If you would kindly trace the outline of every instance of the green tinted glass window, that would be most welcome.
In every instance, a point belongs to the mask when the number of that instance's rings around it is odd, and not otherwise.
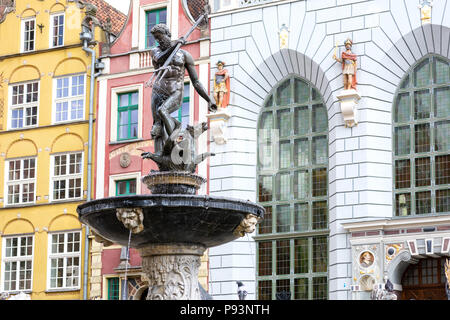
[[[107,279],[108,291],[108,300],[119,300],[120,298],[120,291],[119,278],[117,277],[115,278],[111,278]]]
[[[167,22],[167,10],[166,8],[162,8],[160,9],[152,10],[146,12],[146,48],[150,48],[155,46],[157,44],[155,39],[151,33],[151,29],[157,24],[166,24]]]
[[[429,55],[420,61],[408,72],[401,84],[394,100],[393,116],[394,194],[394,215],[400,217],[405,216],[435,214],[449,212],[449,178],[450,165],[449,161],[450,145],[448,137],[450,136],[450,91],[449,60],[433,55]]]
[[[259,119],[258,142],[258,201],[267,209],[264,221],[259,224],[256,237],[258,248],[258,266],[257,285],[258,299],[275,299],[278,292],[290,292],[292,299],[326,299],[328,295],[328,162],[328,122],[327,111],[319,91],[306,81],[295,77],[290,77],[281,82],[266,99]]]
[[[118,140],[125,140],[134,139],[138,138],[138,122],[139,118],[138,111],[139,103],[138,92],[131,92],[129,93],[119,94],[118,99]]]
[[[137,191],[136,190],[137,184],[136,179],[128,179],[130,180],[125,180],[117,181],[116,184],[116,196],[136,195]]]

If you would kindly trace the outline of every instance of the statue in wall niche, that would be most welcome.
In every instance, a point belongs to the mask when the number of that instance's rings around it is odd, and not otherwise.
[[[347,39],[344,43],[346,51],[342,52],[340,59],[337,56],[337,44],[333,57],[333,59],[342,64],[344,87],[345,90],[355,89],[353,90],[357,89],[356,85],[357,85],[356,73],[357,69],[357,55],[351,51],[353,43],[351,39]]]
[[[80,9],[85,9],[85,16],[82,22],[82,26],[83,32],[93,32],[94,30],[94,25],[101,26],[101,24],[97,17],[97,11],[98,11],[97,7],[93,4],[84,1],[80,1],[79,0],[78,5]]]
[[[150,31],[157,42],[157,46],[151,49],[150,52],[155,71],[150,80],[146,82],[146,86],[152,87],[151,105],[153,118],[153,126],[151,132],[151,136],[155,142],[155,153],[143,153],[142,157],[151,159],[156,162],[162,171],[175,170],[175,168],[170,168],[170,159],[173,155],[171,146],[177,145],[177,140],[182,136],[181,127],[181,122],[170,115],[179,109],[182,104],[184,85],[184,79],[185,71],[187,71],[192,84],[199,95],[209,103],[208,109],[213,112],[217,111],[217,106],[208,95],[206,90],[200,82],[195,67],[194,60],[189,52],[180,49],[181,46],[186,43],[186,39],[190,32],[186,36],[172,42],[169,28],[164,24],[157,24]],[[183,135],[189,138],[189,134]]]
[[[225,108],[229,105],[230,87],[230,80],[228,70],[224,68],[226,62],[220,61],[216,63],[218,70],[215,74],[214,79],[214,97],[216,101],[219,108]]]

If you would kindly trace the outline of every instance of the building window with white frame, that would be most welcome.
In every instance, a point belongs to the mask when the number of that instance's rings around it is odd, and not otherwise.
[[[22,20],[22,33],[23,37],[22,42],[22,52],[27,52],[34,51],[35,49],[36,27],[36,20],[34,17],[32,18]]]
[[[133,85],[115,88],[111,89],[111,125],[110,127],[111,131],[110,135],[111,141],[117,142],[130,141],[128,140],[142,139],[143,100],[143,84],[136,84],[138,85]]]
[[[2,291],[10,292],[19,291],[27,291],[32,289],[32,277],[33,245],[33,235],[27,235],[25,236],[5,237],[3,242],[2,267]]]
[[[132,172],[134,173],[129,173],[117,175],[111,175],[109,181],[109,197],[120,196],[124,196],[137,195],[141,194],[141,177],[139,172]]]
[[[82,197],[82,177],[83,157],[81,152],[79,153],[61,154],[52,156],[52,201],[66,200],[79,199]]]
[[[55,79],[56,84],[55,87],[55,111],[54,118],[55,122],[60,122],[80,120],[84,119],[85,89],[85,74],[77,75],[62,77]]]
[[[50,290],[55,289],[78,289],[80,285],[80,268],[81,246],[81,232],[77,231],[72,232],[58,233],[50,234],[49,241],[49,254],[48,287]]]
[[[50,47],[58,47],[63,45],[64,43],[64,23],[65,17],[64,13],[58,13],[56,14],[52,14],[50,17],[50,38],[51,36],[50,43]]]
[[[156,46],[157,42],[151,33],[151,30],[155,25],[160,24],[166,24],[167,22],[167,8],[163,7],[165,8],[161,8],[153,10],[146,11],[146,42],[145,44],[146,48],[151,48]]]
[[[7,161],[7,194],[7,205],[11,205],[33,203],[35,198],[36,167],[36,158],[28,158],[26,159],[19,159]]]
[[[11,104],[10,129],[16,129],[37,126],[38,120],[39,92],[39,82],[37,81],[11,85]]]

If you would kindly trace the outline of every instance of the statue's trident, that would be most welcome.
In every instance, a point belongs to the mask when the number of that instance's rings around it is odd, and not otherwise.
[[[204,9],[204,13],[200,16],[194,24],[184,36],[180,38],[181,42],[177,43],[177,44],[170,55],[161,67],[155,70],[152,76],[145,84],[146,87],[153,87],[154,84],[159,82],[166,74],[170,69],[169,65],[180,48],[190,35],[195,29],[197,27],[205,20],[207,21],[210,10],[211,10],[209,5],[205,5]]]

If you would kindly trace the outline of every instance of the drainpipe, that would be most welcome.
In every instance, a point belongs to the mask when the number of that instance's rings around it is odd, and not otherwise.
[[[102,64],[96,64],[96,52],[92,49],[89,46],[93,38],[95,27],[93,25],[93,30],[84,30],[80,35],[80,39],[84,43],[82,48],[86,53],[91,55],[90,86],[89,109],[89,121],[88,144],[88,153],[87,176],[87,202],[92,200],[91,194],[92,192],[92,163],[93,141],[93,132],[94,110],[94,94],[96,81],[95,80],[102,72],[95,73],[96,67],[102,71]],[[88,291],[88,276],[89,246],[89,235],[90,231],[89,226],[86,225],[85,240],[83,288],[83,300],[87,300]]]

